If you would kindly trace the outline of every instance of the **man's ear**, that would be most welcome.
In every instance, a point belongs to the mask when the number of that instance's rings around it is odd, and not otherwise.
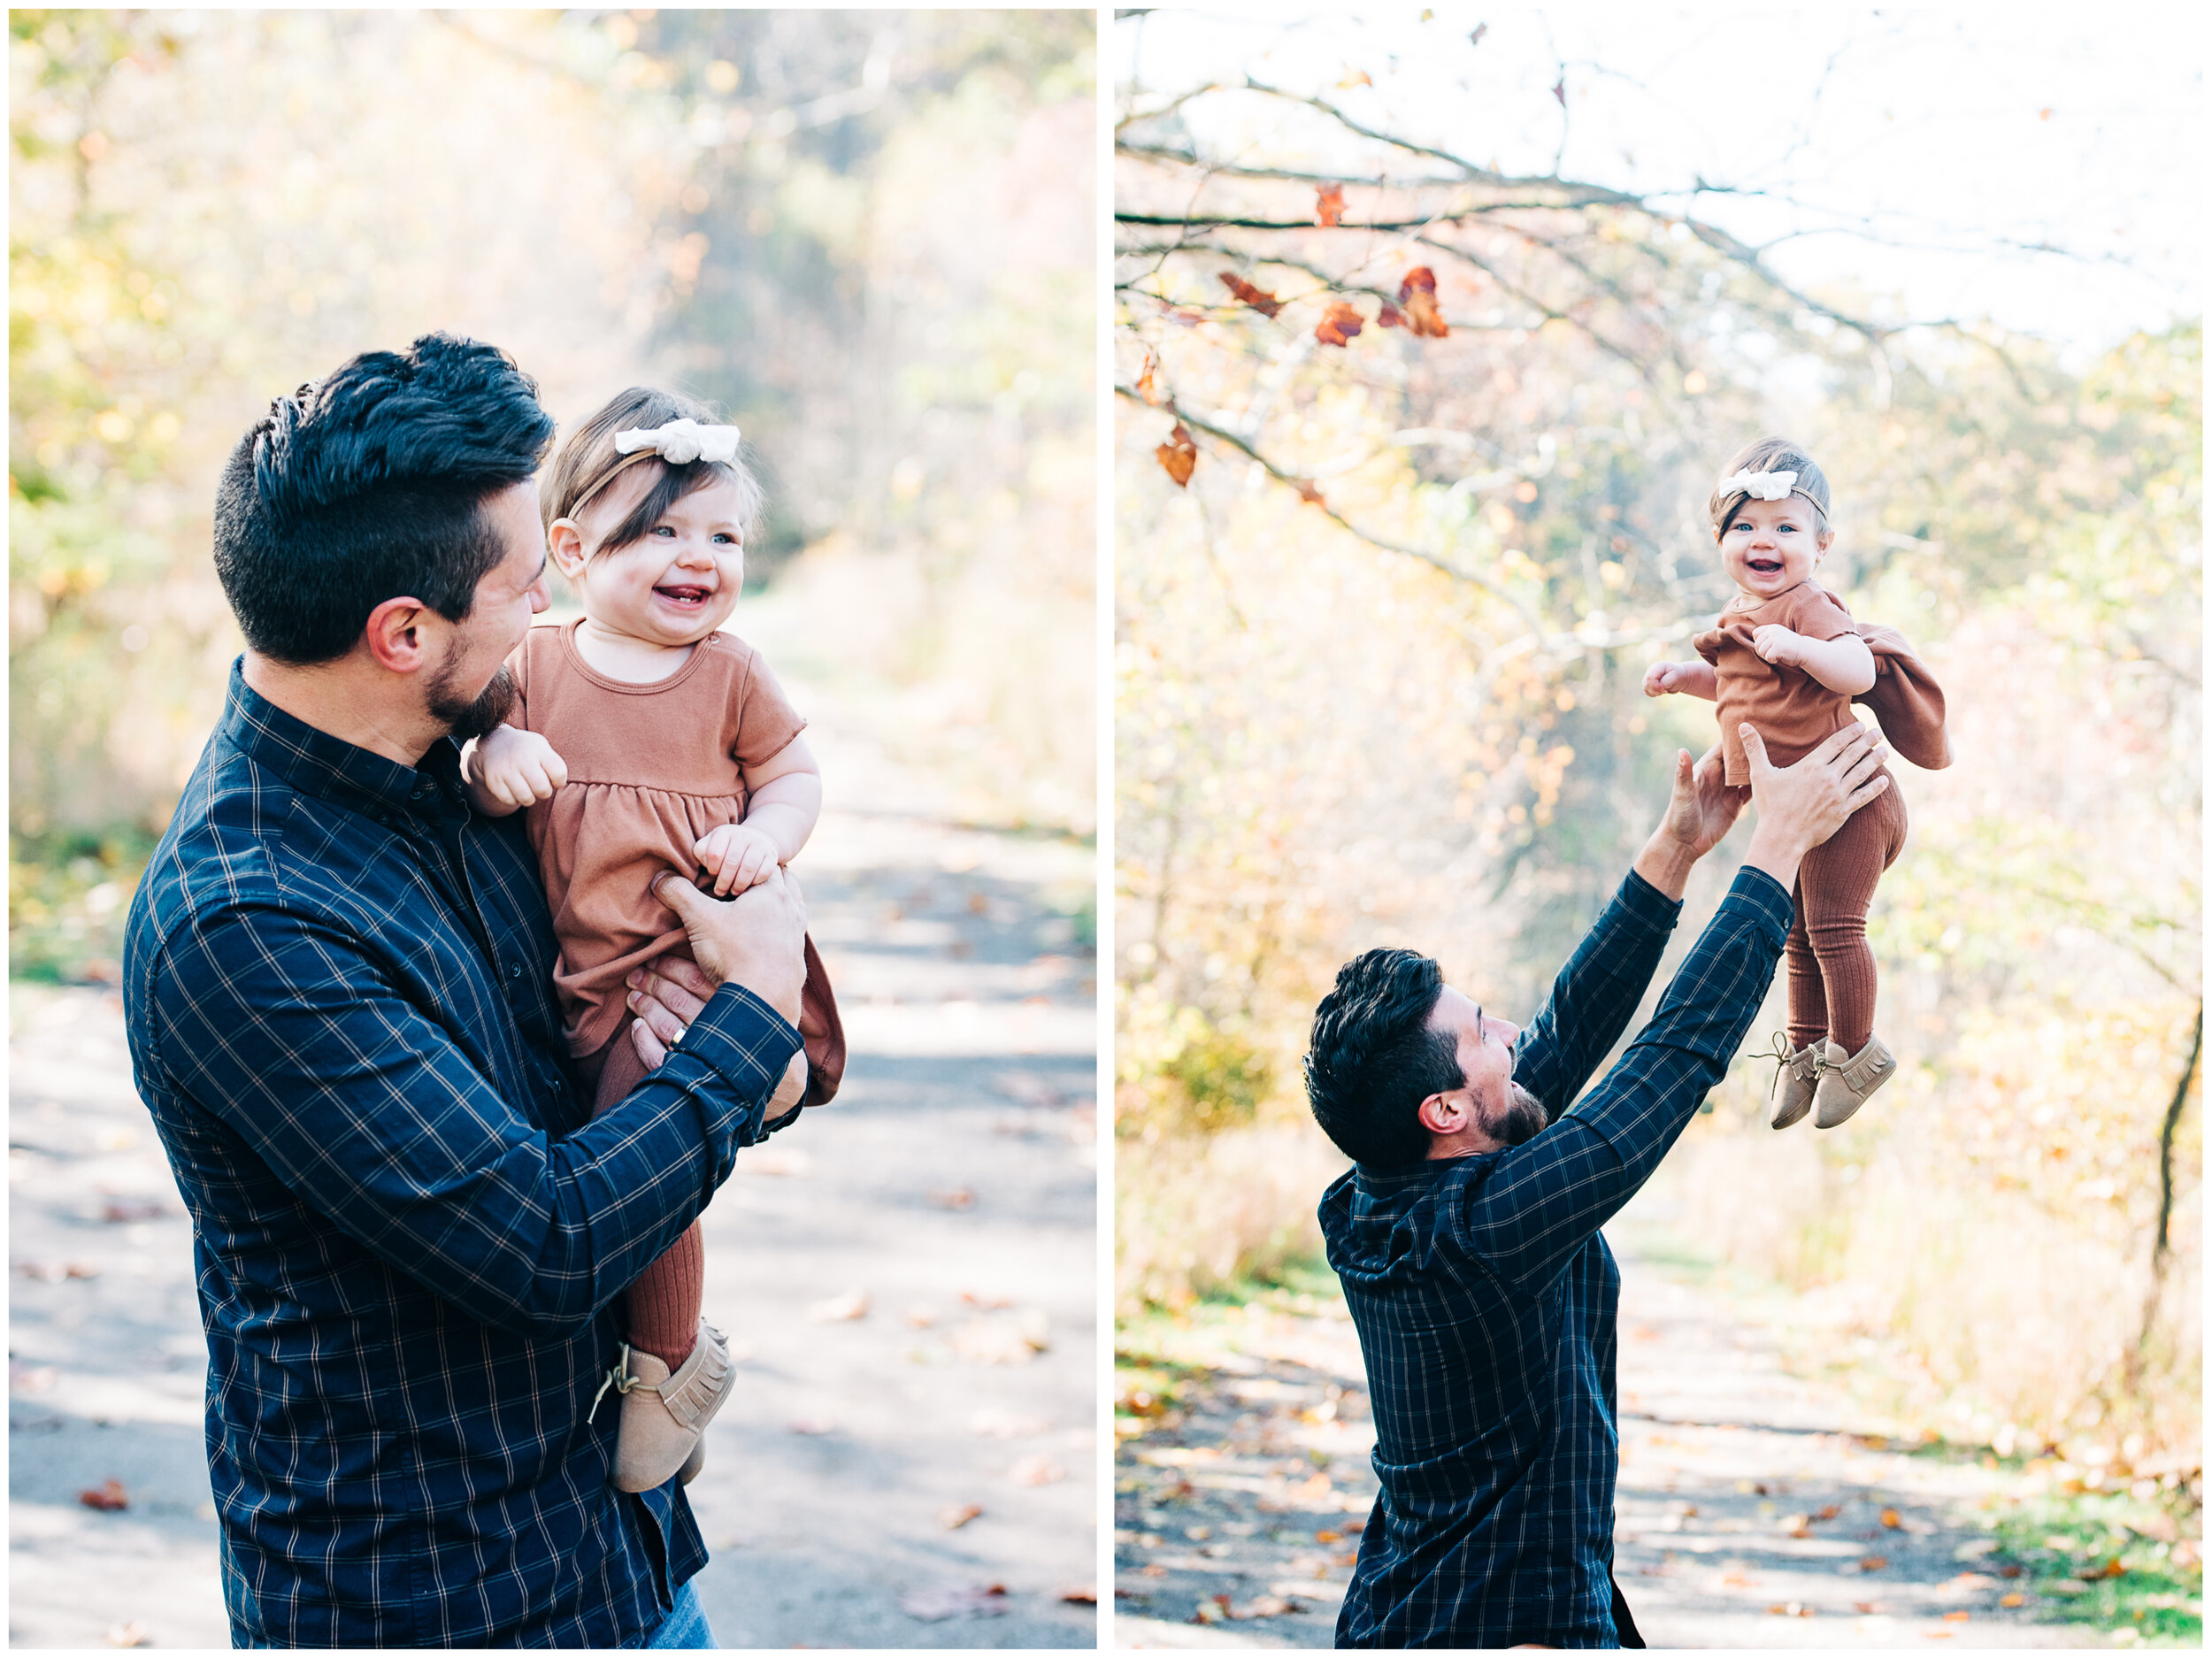
[[[409,674],[424,667],[428,651],[425,624],[434,612],[412,595],[385,600],[372,610],[364,629],[364,641],[373,662],[388,672]]]
[[[1423,1101],[1418,1108],[1417,1117],[1423,1127],[1432,1133],[1448,1136],[1457,1133],[1471,1125],[1471,1117],[1469,1099],[1464,1094],[1433,1094]]]
[[[564,518],[555,520],[546,532],[549,556],[565,578],[573,582],[579,578],[587,562],[580,528],[572,518]]]

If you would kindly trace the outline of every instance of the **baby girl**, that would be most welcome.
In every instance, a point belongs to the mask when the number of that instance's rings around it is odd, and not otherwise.
[[[554,460],[543,500],[549,555],[583,603],[580,621],[533,630],[508,664],[519,692],[511,721],[477,741],[463,766],[476,810],[495,817],[525,809],[561,949],[555,977],[572,1055],[595,1093],[595,1116],[619,1101],[646,1072],[631,1035],[626,976],[663,952],[685,950],[685,933],[650,891],[654,878],[672,867],[702,871],[718,896],[757,884],[805,846],[821,806],[821,779],[797,715],[756,650],[721,628],[741,595],[746,538],[760,518],[764,492],[738,454],[738,432],[687,397],[635,388],[618,395],[571,434]],[[630,1339],[611,1382],[624,1394],[613,1478],[622,1490],[641,1491],[699,1471],[704,1426],[727,1394],[730,1359],[721,1334],[702,1321],[703,1249],[696,1224],[626,1292]],[[845,1062],[842,1032],[820,962],[809,941],[800,1030],[806,1042],[764,1112],[769,1122],[833,1094]]]
[[[1894,631],[1858,623],[1813,577],[1832,542],[1829,483],[1817,465],[1794,443],[1770,437],[1740,451],[1708,503],[1724,570],[1738,588],[1712,629],[1694,640],[1700,661],[1654,663],[1643,681],[1647,695],[1682,693],[1717,702],[1727,784],[1747,785],[1751,777],[1738,728],[1747,721],[1759,733],[1773,764],[1791,765],[1853,720],[1852,701],[1866,700],[1898,752],[1931,769],[1947,764],[1941,693]],[[1902,848],[1908,822],[1901,793],[1885,768],[1890,784],[1801,863],[1786,954],[1789,1033],[1773,1127],[1785,1129],[1812,1111],[1820,1129],[1844,1123],[1896,1070],[1895,1059],[1872,1030],[1878,982],[1864,923],[1876,884]]]

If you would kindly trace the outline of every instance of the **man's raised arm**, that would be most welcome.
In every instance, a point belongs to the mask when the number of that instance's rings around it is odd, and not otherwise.
[[[1499,1271],[1527,1286],[1546,1282],[1647,1180],[1733,1056],[1765,994],[1791,925],[1791,893],[1801,858],[1889,785],[1878,772],[1885,751],[1867,727],[1854,725],[1791,768],[1771,767],[1755,730],[1742,727],[1759,817],[1744,867],[1670,985],[1654,1017],[1605,1079],[1572,1110],[1526,1144],[1503,1154],[1474,1195],[1467,1218],[1470,1240]]]

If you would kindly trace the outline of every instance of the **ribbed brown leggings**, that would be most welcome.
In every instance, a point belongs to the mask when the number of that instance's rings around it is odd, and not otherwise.
[[[1886,791],[1854,814],[1829,841],[1809,852],[1801,863],[1794,897],[1795,915],[1786,944],[1789,1040],[1793,1049],[1827,1038],[1855,1056],[1870,1037],[1877,988],[1876,965],[1865,936],[1866,914],[1880,875],[1896,858],[1906,837],[1908,816],[1894,778]]]
[[[631,1346],[657,1356],[673,1371],[688,1357],[695,1342],[703,1295],[703,1243],[700,1226],[695,1221],[672,1247],[648,1268],[626,1293]],[[578,1069],[595,1087],[594,1117],[621,1101],[648,1074],[629,1035],[634,1016],[626,1015],[608,1045],[577,1061]]]

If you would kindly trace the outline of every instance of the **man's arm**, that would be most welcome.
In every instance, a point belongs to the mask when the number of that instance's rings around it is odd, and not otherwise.
[[[1528,1143],[1502,1154],[1486,1178],[1474,1186],[1466,1224],[1470,1246],[1508,1278],[1529,1286],[1546,1282],[1647,1179],[1732,1056],[1763,997],[1793,918],[1791,893],[1800,860],[1888,785],[1877,772],[1886,750],[1855,722],[1791,768],[1773,768],[1754,728],[1740,727],[1760,816],[1742,871],[1673,979],[1654,1018],[1603,1082],[1572,1110]],[[1680,764],[1669,821],[1685,803]]]
[[[1564,967],[1517,1051],[1515,1078],[1544,1103],[1555,1118],[1564,1109],[1619,1037],[1657,965],[1677,919],[1689,871],[1732,828],[1750,790],[1727,787],[1717,744],[1694,764],[1686,750],[1678,751],[1668,808],[1632,865],[1632,873]]]
[[[730,1170],[736,1149],[762,1137],[761,1113],[801,1039],[790,1023],[741,985],[726,984],[667,1061],[618,1108],[558,1140],[526,1120],[423,1009],[396,991],[371,950],[334,926],[271,908],[233,911],[174,938],[151,979],[159,1062],[179,1088],[242,1137],[299,1198],[377,1255],[483,1322],[517,1332],[558,1336],[580,1327],[680,1236]]]

